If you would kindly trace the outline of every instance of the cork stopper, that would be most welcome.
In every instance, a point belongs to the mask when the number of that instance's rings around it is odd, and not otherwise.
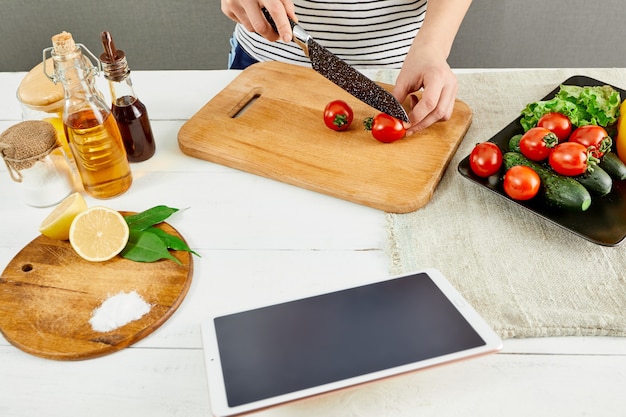
[[[58,146],[56,130],[52,124],[45,121],[32,120],[30,121],[24,121],[10,127],[0,135],[0,153],[14,181],[21,182],[22,177],[19,171],[30,168],[37,162],[43,159],[53,150]]]
[[[76,45],[70,33],[64,31],[52,37],[53,49],[54,53],[58,55],[66,55],[76,50]]]

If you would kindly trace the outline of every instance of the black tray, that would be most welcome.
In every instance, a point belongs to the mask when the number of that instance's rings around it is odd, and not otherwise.
[[[459,163],[458,168],[459,173],[466,178],[527,209],[549,221],[581,237],[598,244],[608,246],[619,245],[626,236],[626,181],[614,180],[611,192],[606,196],[601,197],[592,195],[592,203],[588,210],[581,212],[577,212],[554,208],[548,205],[539,197],[526,202],[513,200],[505,194],[502,188],[502,181],[494,181],[494,177],[482,178],[474,174],[469,167],[469,155]],[[524,133],[520,124],[521,114],[518,118],[505,127],[489,140],[497,144],[503,152],[507,151],[509,139],[516,134]],[[583,86],[599,86],[608,84],[592,78],[578,75],[567,79],[541,100],[548,100],[554,97],[558,91],[561,84]],[[626,98],[626,91],[613,86],[620,94],[622,99]]]

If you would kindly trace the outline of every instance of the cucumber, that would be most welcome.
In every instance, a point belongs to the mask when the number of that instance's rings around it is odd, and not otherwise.
[[[615,152],[607,152],[601,159],[599,166],[605,170],[609,175],[618,180],[622,180],[626,179],[626,164],[624,164]]]
[[[509,140],[509,151],[518,152],[519,154],[520,150],[520,141],[523,135],[522,134],[518,134],[514,136]]]
[[[512,166],[523,165],[530,167],[539,175],[542,185],[541,193],[549,205],[559,208],[576,211],[584,211],[588,209],[591,203],[591,196],[588,190],[578,182],[572,178],[557,174],[550,169],[530,160],[521,154],[514,152],[508,152],[503,155],[503,164],[506,170],[510,169]]]
[[[596,164],[591,170],[579,176],[573,178],[581,184],[591,192],[600,196],[608,195],[612,188],[612,178],[606,171]]]

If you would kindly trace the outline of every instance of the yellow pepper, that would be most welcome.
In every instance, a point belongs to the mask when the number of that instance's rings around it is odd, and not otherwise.
[[[615,140],[616,144],[616,150],[618,156],[622,162],[626,163],[626,99],[621,104],[619,109],[620,115],[618,119],[617,126],[617,136]]]

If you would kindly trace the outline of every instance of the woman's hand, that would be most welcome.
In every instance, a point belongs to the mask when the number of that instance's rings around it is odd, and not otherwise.
[[[411,126],[407,126],[407,135],[420,131],[440,120],[447,120],[451,117],[458,88],[457,79],[447,63],[447,59],[457,32],[472,0],[429,0],[426,15],[421,27],[416,36],[400,71],[392,94],[402,103],[410,93],[423,89],[421,100],[411,95],[411,108],[409,115]]]
[[[430,53],[414,45],[409,52],[396,81],[393,94],[400,102],[404,101],[408,95],[423,88],[420,101],[415,95],[410,95],[411,103],[411,109],[409,113],[410,124],[407,128],[407,136],[424,129],[436,122],[450,119],[453,110],[458,88],[457,79],[444,58],[437,53]]]
[[[257,33],[271,41],[281,40],[289,43],[292,39],[292,33],[291,26],[288,19],[297,20],[294,6],[291,0],[221,0],[221,11],[232,20],[243,25],[246,30]],[[265,18],[261,10],[262,6],[266,8],[272,17],[275,23],[279,33],[275,32]]]

